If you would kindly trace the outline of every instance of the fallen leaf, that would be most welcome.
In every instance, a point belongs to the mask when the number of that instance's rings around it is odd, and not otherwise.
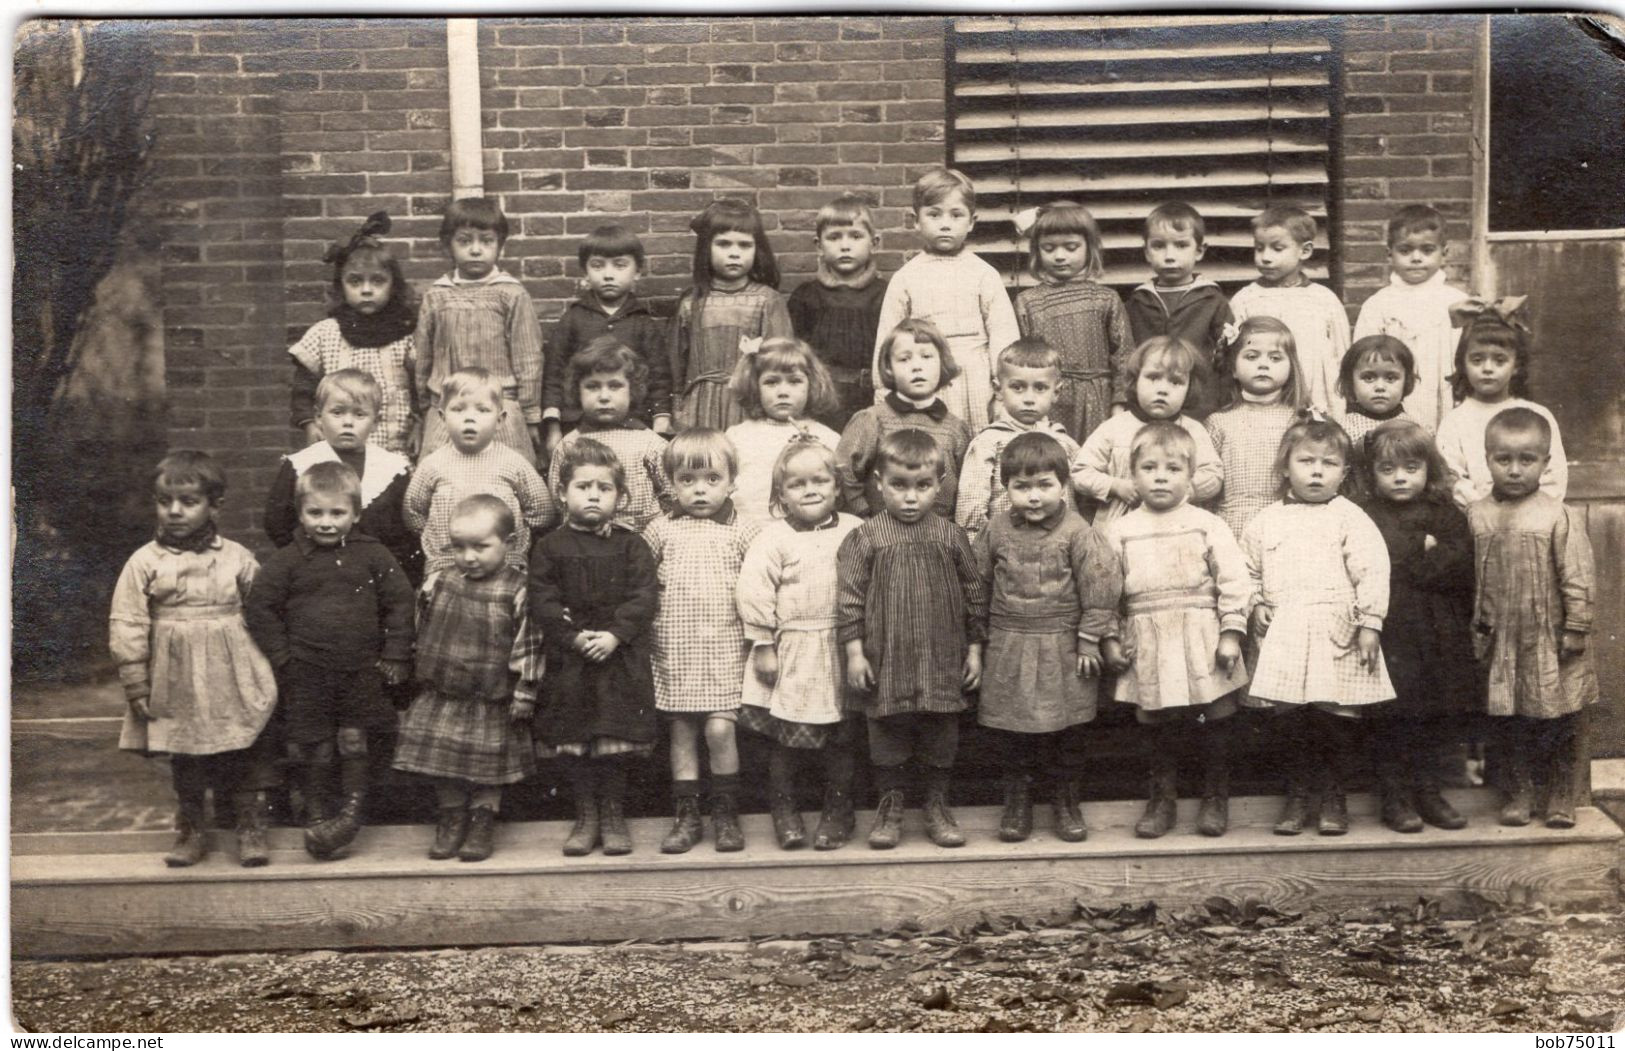
[[[1129,1017],[1119,1032],[1136,1034],[1148,1032],[1154,1023],[1154,1016],[1146,1012],[1140,1012]]]
[[[1240,935],[1243,931],[1238,927],[1226,925],[1217,925],[1198,929],[1197,933],[1215,939]]]
[[[884,962],[880,957],[871,955],[857,954],[848,954],[843,957],[849,966],[862,970],[873,970],[881,968]]]
[[[409,1024],[420,1019],[421,1013],[407,1009],[395,1009],[386,1008],[372,1011],[353,1011],[345,1014],[340,1018],[347,1027],[355,1029],[370,1029]]]
[[[872,1029],[877,1025],[876,1020],[871,1016],[865,1015],[859,1017],[853,1024],[853,1031],[866,1031]]]
[[[1519,957],[1512,959],[1490,964],[1489,970],[1501,975],[1520,977],[1526,977],[1531,974],[1536,961],[1529,957]]]
[[[1367,1007],[1357,1012],[1355,1017],[1362,1022],[1373,1023],[1378,1023],[1384,1020],[1386,1012],[1382,1007]]]
[[[1527,1010],[1527,1005],[1510,999],[1503,998],[1497,1000],[1487,1013],[1492,1017],[1500,1017],[1523,1012]]]
[[[607,1026],[614,1025],[634,1019],[636,1015],[636,1011],[629,1008],[619,1008],[607,1012],[600,1016],[600,1024]]]
[[[1572,1008],[1561,1016],[1562,1020],[1570,1022],[1590,1031],[1603,1032],[1611,1032],[1613,1028],[1613,1013],[1608,1011],[1593,1015],[1584,1014],[1577,1009]]]
[[[952,1008],[952,998],[946,986],[939,986],[918,1001],[923,1008],[931,1010],[947,1010]]]
[[[815,976],[805,971],[797,970],[781,972],[775,978],[778,984],[794,988],[803,988],[812,986],[817,980]]]

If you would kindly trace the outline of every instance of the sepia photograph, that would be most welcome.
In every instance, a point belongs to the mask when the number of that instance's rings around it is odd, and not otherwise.
[[[167,1034],[664,1033],[1543,1034],[1611,1049],[1625,1005],[1625,17],[1603,11],[855,12],[610,13],[13,18],[9,1024],[13,1033],[161,1037]]]

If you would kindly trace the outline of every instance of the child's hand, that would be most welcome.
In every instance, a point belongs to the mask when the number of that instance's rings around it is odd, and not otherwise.
[[[1215,665],[1227,675],[1232,674],[1241,656],[1240,633],[1232,631],[1221,632],[1221,638],[1216,648],[1215,655]]]
[[[779,668],[779,662],[775,645],[763,645],[755,648],[753,652],[755,672],[757,679],[765,685],[770,686],[776,684]]]
[[[322,440],[322,433],[317,422],[312,421],[305,424],[303,429],[306,445],[312,445]]]
[[[1586,634],[1578,632],[1565,630],[1561,635],[1559,655],[1561,660],[1565,661],[1584,654],[1587,644]]]
[[[978,690],[982,675],[982,644],[971,644],[968,649],[963,668],[962,686],[965,691]]]
[[[1094,653],[1084,652],[1081,646],[1076,662],[1076,673],[1080,679],[1090,679],[1098,677],[1101,673],[1102,667],[1102,658]]]
[[[583,639],[581,650],[582,654],[594,662],[602,662],[608,659],[618,648],[620,641],[613,633],[605,631],[584,632],[578,637]]]
[[[530,722],[534,714],[535,708],[535,701],[515,699],[510,702],[509,711],[509,720],[511,724],[520,725]]]
[[[874,683],[874,674],[871,666],[866,656],[860,652],[848,654],[846,662],[846,672],[847,686],[856,691],[867,692],[873,689]]]
[[[1369,674],[1377,674],[1381,661],[1380,646],[1380,632],[1363,626],[1358,632],[1355,643],[1359,656],[1359,664]]]
[[[544,422],[543,438],[544,456],[550,462],[554,452],[562,439],[562,429],[559,421],[550,419]]]
[[[1138,492],[1132,481],[1125,479],[1113,479],[1111,486],[1113,496],[1124,503],[1130,505],[1138,503],[1139,499]]]
[[[1423,548],[1425,553],[1434,549],[1439,545],[1437,540],[1432,534],[1427,534],[1424,538]]]
[[[540,452],[543,448],[543,442],[540,423],[527,423],[526,427],[530,442],[534,451]]]
[[[666,437],[672,436],[674,431],[670,414],[661,413],[654,416],[651,429],[657,434]]]
[[[1254,607],[1251,617],[1251,625],[1253,634],[1259,638],[1263,638],[1267,632],[1273,617],[1273,606],[1261,602]]]
[[[1102,661],[1106,669],[1115,674],[1121,674],[1129,670],[1132,664],[1119,638],[1111,637],[1102,640],[1100,646]]]
[[[381,659],[378,663],[377,668],[385,683],[392,685],[399,685],[408,681],[411,670],[410,662],[397,659]]]
[[[145,723],[152,721],[153,717],[150,706],[148,696],[128,697],[128,703],[131,714],[139,722]]]

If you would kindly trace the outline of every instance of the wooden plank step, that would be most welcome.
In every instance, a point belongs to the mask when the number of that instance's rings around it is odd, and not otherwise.
[[[917,811],[909,812],[904,845],[891,852],[869,851],[860,840],[869,817],[861,815],[859,841],[838,852],[778,851],[765,815],[746,816],[747,851],[720,856],[706,842],[689,855],[663,856],[655,848],[668,823],[652,818],[632,822],[637,852],[626,858],[564,858],[558,851],[569,826],[555,821],[500,825],[497,855],[482,864],[428,861],[428,827],[384,826],[365,829],[352,856],[320,864],[303,855],[297,830],[276,830],[271,866],[246,871],[235,864],[228,834],[215,833],[217,852],[195,869],[168,870],[160,862],[167,834],[139,833],[13,836],[11,905],[13,953],[24,957],[279,949],[500,944],[861,932],[911,921],[930,928],[975,919],[983,913],[1037,915],[1070,910],[1076,901],[1098,904],[1154,900],[1166,906],[1200,901],[1212,895],[1252,896],[1281,908],[1349,901],[1408,901],[1418,896],[1565,903],[1617,901],[1620,829],[1597,809],[1583,808],[1572,831],[1495,826],[1487,792],[1451,793],[1474,820],[1467,830],[1400,836],[1377,825],[1370,797],[1352,798],[1355,827],[1347,837],[1275,837],[1267,830],[1280,802],[1264,796],[1233,801],[1233,832],[1217,840],[1193,834],[1194,801],[1182,802],[1179,829],[1160,841],[1135,840],[1130,829],[1140,804],[1107,802],[1086,808],[1093,830],[1086,844],[1062,844],[1042,826],[1026,844],[1003,844],[994,837],[998,808],[961,808],[958,815],[972,842],[958,850],[939,850],[924,839]]]

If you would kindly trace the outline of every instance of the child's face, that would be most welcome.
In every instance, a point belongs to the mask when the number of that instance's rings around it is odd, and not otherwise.
[[[722,505],[734,490],[734,479],[723,464],[700,467],[681,467],[673,475],[672,482],[677,503],[686,514],[696,518],[710,518],[719,512]]]
[[[1291,379],[1291,361],[1276,336],[1267,332],[1248,336],[1243,346],[1236,356],[1234,366],[1234,377],[1246,392],[1257,397],[1268,397],[1281,391]]]
[[[942,361],[937,347],[928,340],[911,341],[906,334],[892,341],[888,351],[891,361],[895,390],[904,397],[918,401],[932,396],[942,386]]]
[[[365,258],[347,263],[341,275],[341,285],[346,305],[363,315],[374,315],[390,301],[393,291],[393,278],[388,268],[378,264],[374,259]]]
[[[868,265],[877,240],[870,230],[860,224],[827,226],[816,239],[820,260],[836,274],[845,277],[858,273]]]
[[[1052,470],[1040,473],[1012,475],[1006,487],[1013,508],[1028,522],[1036,524],[1049,518],[1062,508],[1067,496],[1067,486]]]
[[[961,193],[954,190],[937,202],[924,205],[916,211],[916,228],[927,252],[940,255],[958,254],[975,223],[976,216],[966,203]]]
[[[578,465],[572,472],[569,480],[564,487],[563,498],[566,513],[575,524],[596,527],[612,517],[619,506],[621,494],[617,486],[613,469],[607,466],[591,465]]]
[[[1052,408],[1060,380],[1060,368],[1034,368],[1000,365],[997,382],[998,398],[1003,410],[1024,427],[1031,427],[1048,416]]]
[[[486,393],[480,392],[460,393],[439,410],[450,435],[450,440],[459,451],[466,453],[479,452],[489,445],[506,414],[505,410]]]
[[[1372,466],[1373,481],[1377,492],[1382,499],[1396,503],[1411,503],[1425,492],[1428,479],[1427,461],[1419,458],[1403,458],[1384,457],[1376,460]]]
[[[1289,452],[1287,464],[1287,479],[1292,495],[1306,503],[1327,503],[1338,495],[1346,470],[1346,464],[1340,451],[1336,445],[1324,442],[1305,441],[1300,443]]]
[[[1486,452],[1494,492],[1503,498],[1516,499],[1530,495],[1539,488],[1542,474],[1550,460],[1550,443],[1535,429],[1509,430],[1491,427],[1486,434]]]
[[[1351,377],[1354,400],[1359,407],[1374,415],[1381,415],[1392,411],[1399,406],[1403,398],[1406,378],[1405,369],[1395,361],[1367,356],[1355,364]]]
[[[1153,269],[1155,285],[1166,287],[1175,287],[1190,283],[1196,263],[1205,255],[1205,244],[1198,239],[1193,230],[1158,224],[1151,228],[1145,243],[1145,257]]]
[[[926,464],[915,467],[907,467],[887,462],[876,474],[884,507],[892,517],[906,524],[918,522],[930,511],[941,486],[938,464]]]
[[[1260,229],[1254,232],[1254,252],[1255,264],[1260,274],[1261,283],[1265,285],[1277,285],[1297,274],[1303,265],[1313,254],[1314,246],[1312,241],[1296,242],[1292,234],[1284,227],[1275,226]]]
[[[583,417],[599,425],[611,425],[621,423],[629,417],[631,398],[631,387],[624,371],[592,373],[582,378],[578,390]]]
[[[1389,257],[1391,268],[1406,284],[1415,285],[1423,284],[1432,278],[1443,266],[1446,246],[1444,239],[1436,231],[1422,231],[1405,234],[1389,246]]]
[[[710,258],[712,276],[717,281],[727,284],[745,281],[754,265],[756,253],[756,242],[750,233],[737,231],[715,233],[711,239]]]
[[[299,509],[299,520],[306,535],[320,546],[334,546],[342,542],[355,525],[358,515],[354,499],[346,493],[333,493],[313,492],[307,494],[301,499]]]
[[[449,524],[447,546],[456,567],[466,578],[476,580],[488,577],[503,566],[509,550],[508,537],[501,536],[495,514],[484,510],[454,517]]]
[[[787,464],[779,498],[789,519],[811,526],[824,521],[835,511],[837,480],[820,457],[809,455],[793,457]]]
[[[168,541],[184,541],[213,521],[222,501],[208,499],[201,484],[194,482],[177,485],[160,482],[154,491],[154,503],[159,530]]]
[[[1473,397],[1481,401],[1500,401],[1508,396],[1512,377],[1516,364],[1516,355],[1512,350],[1493,344],[1474,344],[1469,346],[1464,355],[1465,369]]]
[[[354,451],[364,446],[377,421],[377,415],[372,407],[339,394],[331,397],[321,406],[317,419],[319,429],[324,439],[337,451]]]
[[[1037,246],[1041,270],[1049,277],[1060,282],[1067,282],[1084,274],[1088,267],[1089,259],[1089,244],[1082,234],[1065,233],[1041,237]]]
[[[763,410],[768,419],[781,422],[797,419],[804,414],[809,394],[809,384],[807,375],[799,369],[763,371],[758,378],[758,392]]]
[[[448,245],[458,276],[466,280],[478,280],[490,275],[501,255],[503,245],[494,231],[462,226],[454,232]]]
[[[1148,358],[1143,364],[1136,379],[1136,399],[1142,411],[1153,420],[1171,419],[1181,412],[1189,391],[1190,379],[1188,373],[1178,370],[1166,355],[1156,355]]]
[[[611,305],[621,302],[633,288],[640,274],[636,258],[630,255],[623,255],[610,257],[590,255],[585,265],[584,275],[589,291],[600,303]]]
[[[1142,504],[1153,511],[1166,511],[1181,505],[1188,497],[1191,471],[1188,457],[1179,452],[1148,445],[1142,447],[1131,468],[1131,477]]]

